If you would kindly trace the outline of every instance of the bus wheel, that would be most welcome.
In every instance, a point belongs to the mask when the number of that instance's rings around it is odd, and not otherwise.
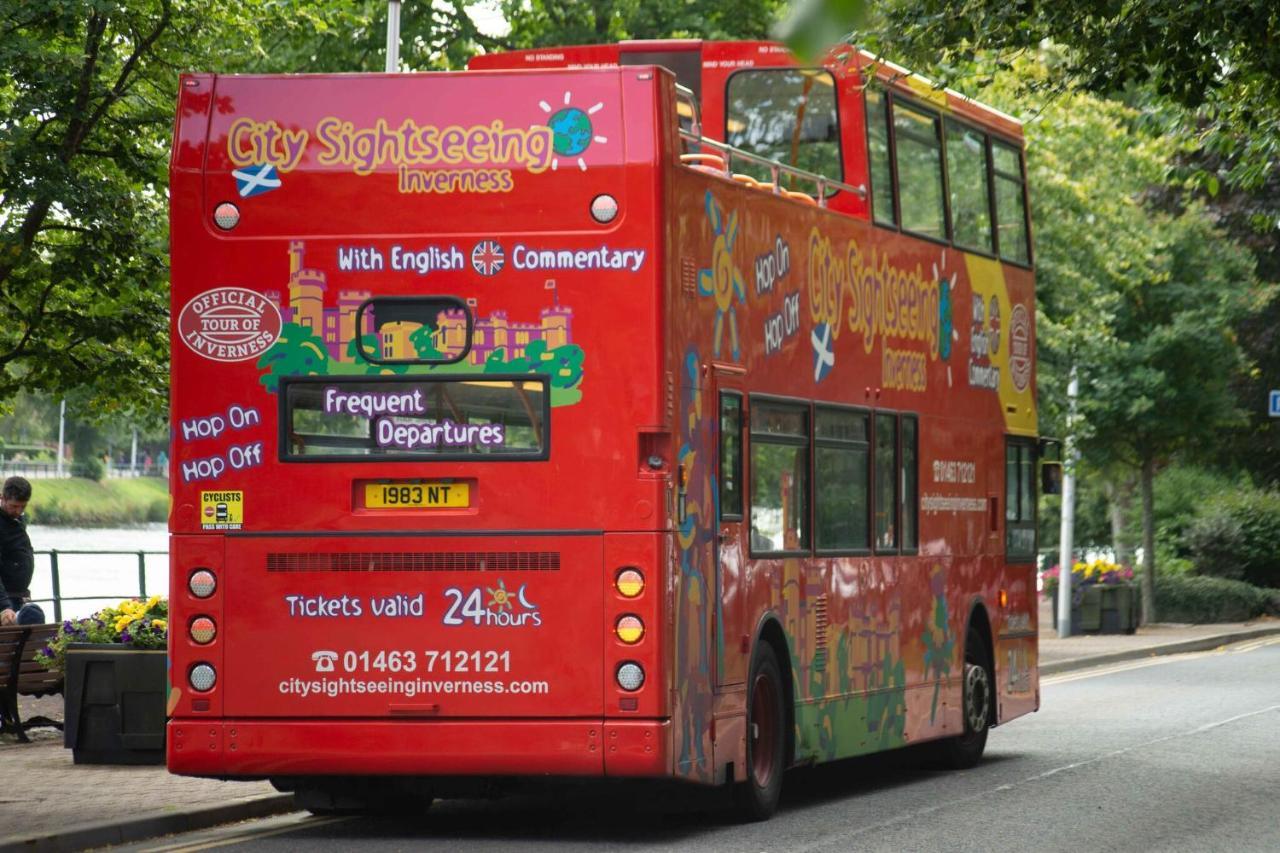
[[[941,757],[946,764],[955,769],[967,769],[976,765],[982,757],[991,723],[993,679],[989,666],[985,640],[980,630],[971,625],[966,640],[965,648],[962,705],[964,734],[941,741]]]
[[[756,821],[767,819],[775,812],[779,803],[785,766],[786,716],[780,668],[773,648],[768,642],[759,642],[754,653],[748,682],[747,739],[746,750],[747,780],[735,787],[736,810],[742,819]]]

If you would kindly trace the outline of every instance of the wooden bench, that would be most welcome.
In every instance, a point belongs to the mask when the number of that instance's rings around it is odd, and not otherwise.
[[[63,674],[49,670],[35,659],[36,652],[44,647],[55,635],[59,626],[55,624],[0,627],[0,732],[15,734],[21,742],[29,742],[26,730],[39,726],[51,726],[62,730],[63,723],[41,716],[25,721],[21,719],[18,698],[19,694],[37,697],[60,694],[63,690]]]

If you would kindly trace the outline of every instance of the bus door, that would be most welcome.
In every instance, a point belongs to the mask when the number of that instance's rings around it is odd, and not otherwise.
[[[713,370],[712,391],[717,414],[714,445],[716,454],[715,483],[716,494],[715,581],[713,605],[715,609],[714,629],[716,687],[739,685],[745,682],[745,655],[740,652],[743,640],[750,632],[745,623],[747,542],[745,528],[745,501],[744,440],[746,433],[746,396],[743,390],[743,372],[741,368],[716,365]]]

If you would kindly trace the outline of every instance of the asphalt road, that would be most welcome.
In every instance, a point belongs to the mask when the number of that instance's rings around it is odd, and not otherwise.
[[[131,846],[130,850],[244,849],[267,850],[445,850],[455,853],[498,850],[753,851],[1126,851],[1280,851],[1280,637],[1209,652],[1125,664],[1045,679],[1042,711],[993,731],[983,764],[967,772],[938,772],[912,751],[790,772],[781,810],[770,823],[734,825],[714,792],[678,787],[592,785],[541,790],[494,801],[446,801],[413,818],[324,818],[286,816]]]

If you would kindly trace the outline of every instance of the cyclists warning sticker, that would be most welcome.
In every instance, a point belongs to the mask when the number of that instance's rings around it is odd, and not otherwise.
[[[201,491],[201,527],[205,530],[238,530],[243,527],[243,491]]]

